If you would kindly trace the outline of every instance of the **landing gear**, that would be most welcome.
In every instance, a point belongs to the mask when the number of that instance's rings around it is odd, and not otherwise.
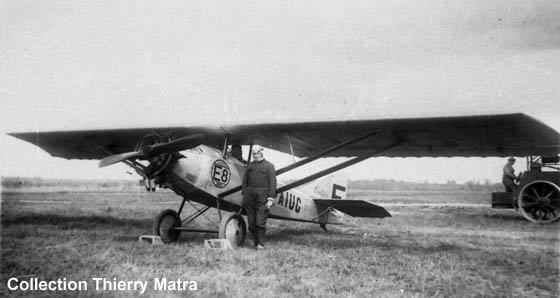
[[[222,239],[228,239],[233,247],[237,247],[243,245],[245,241],[247,233],[247,225],[243,217],[238,213],[227,213],[227,216],[222,216],[220,208],[218,212],[221,219],[219,225],[218,230],[199,229],[187,228],[188,224],[192,222],[198,217],[208,211],[211,207],[207,206],[201,208],[189,202],[196,211],[188,216],[182,222],[179,215],[182,211],[185,204],[188,201],[184,198],[182,203],[178,211],[168,209],[161,212],[155,219],[153,223],[153,233],[161,237],[162,241],[166,243],[171,243],[177,241],[181,232],[215,233]]]
[[[519,193],[518,202],[519,210],[523,216],[532,222],[539,223],[550,223],[560,218],[560,190],[559,186],[549,181],[540,180],[542,181],[533,181],[524,186]]]
[[[245,241],[247,233],[247,226],[244,219],[240,214],[236,213],[231,213],[221,219],[219,230],[219,238],[224,239],[228,239],[233,247],[237,247],[243,245]]]
[[[155,219],[152,226],[154,234],[160,236],[164,243],[169,243],[177,241],[180,235],[180,230],[176,230],[175,228],[179,228],[181,225],[181,221],[176,211],[168,209],[161,212]]]

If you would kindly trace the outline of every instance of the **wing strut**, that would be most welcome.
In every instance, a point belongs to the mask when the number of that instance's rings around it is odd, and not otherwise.
[[[288,133],[287,135],[289,143],[290,149],[291,154],[293,162],[294,162],[295,164],[296,160],[293,148],[293,144],[292,139],[290,134]]]
[[[276,175],[279,175],[296,168],[316,160],[325,156],[330,153],[362,140],[380,133],[384,130],[379,129],[356,138],[351,140],[332,147],[307,158],[305,158],[299,161],[289,165],[276,171]]]
[[[390,149],[400,144],[400,142],[395,142],[383,147],[377,151],[371,152],[363,156],[351,159],[343,163],[312,175],[303,179],[287,185],[281,188],[284,191],[308,182],[354,164],[380,153]],[[327,149],[307,158],[305,158],[299,161],[289,165],[276,171],[276,176],[306,164],[323,157],[330,153],[367,138],[383,132],[383,129],[378,129],[363,135]],[[241,185],[217,195],[222,198],[241,190]],[[293,187],[292,185],[296,183],[299,183]],[[276,193],[281,193],[278,189]],[[284,188],[289,186],[289,188],[285,189]],[[250,150],[252,149],[252,144]],[[303,182],[299,184],[302,180]]]
[[[277,193],[281,193],[293,188],[330,174],[339,170],[355,164],[365,160],[378,154],[388,150],[400,144],[400,142],[395,142],[387,145],[376,151],[371,152],[362,156],[356,157],[344,162],[311,175],[296,181],[288,184],[277,189]]]

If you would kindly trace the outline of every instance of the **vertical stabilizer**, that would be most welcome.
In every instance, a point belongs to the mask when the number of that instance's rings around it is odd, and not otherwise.
[[[339,172],[332,175],[327,176],[320,180],[318,182],[314,189],[314,193],[321,199],[334,200],[345,200],[347,196],[348,175],[343,172]],[[331,210],[323,215],[321,220],[322,224],[321,227],[325,229],[325,223],[334,224],[342,224],[344,221],[344,214],[337,210]],[[323,206],[319,207],[324,210]]]
[[[348,182],[348,176],[344,173],[336,173],[320,180],[315,187],[314,192],[322,198],[325,199],[346,199],[347,190]]]

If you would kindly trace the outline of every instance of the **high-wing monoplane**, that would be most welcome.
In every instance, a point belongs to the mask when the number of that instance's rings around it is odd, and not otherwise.
[[[560,218],[560,171],[559,167],[560,135],[555,130],[524,114],[395,119],[246,124],[239,125],[167,127],[10,133],[15,137],[37,145],[53,156],[69,159],[100,159],[100,167],[120,162],[127,164],[148,181],[168,188],[183,198],[178,210],[165,210],[157,216],[154,222],[154,232],[167,242],[175,241],[182,231],[215,232],[235,245],[243,244],[246,234],[246,226],[242,211],[241,181],[245,168],[244,163],[227,153],[232,143],[249,147],[248,161],[250,162],[252,145],[258,145],[303,158],[288,166],[278,169],[276,174],[280,175],[323,157],[349,157],[346,161],[294,181],[281,183],[277,190],[277,203],[270,211],[270,218],[316,223],[323,227],[341,222],[341,212],[351,216],[383,218],[391,215],[383,208],[367,201],[346,199],[346,180],[333,173],[374,156],[397,157],[447,157],[462,156],[495,157],[518,156],[528,157],[528,170],[515,193],[497,194],[493,200],[495,207],[517,208],[529,220],[542,223],[550,222]],[[220,218],[219,231],[189,229],[188,224],[212,207],[217,208]],[[207,206],[186,217],[181,216],[186,202],[198,202]],[[222,216],[222,211],[230,212]]]

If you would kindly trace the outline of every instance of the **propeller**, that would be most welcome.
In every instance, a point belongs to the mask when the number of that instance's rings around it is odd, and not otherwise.
[[[129,159],[146,159],[167,153],[171,153],[192,148],[201,144],[204,138],[204,135],[199,133],[183,137],[164,143],[159,143],[142,147],[142,149],[137,151],[128,152],[111,155],[103,159],[99,163],[99,167],[105,167]]]
[[[127,152],[113,155],[111,155],[103,159],[99,162],[99,167],[105,167],[125,160],[135,158],[139,158],[143,156],[143,155],[142,151],[135,151],[131,152]]]

